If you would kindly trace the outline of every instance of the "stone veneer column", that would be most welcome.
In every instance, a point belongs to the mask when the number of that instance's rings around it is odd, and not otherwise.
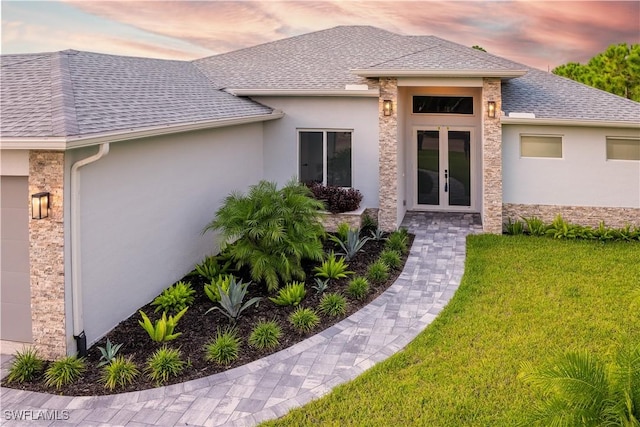
[[[483,186],[482,193],[482,213],[483,231],[489,233],[502,234],[502,228],[502,129],[500,120],[501,112],[501,82],[499,78],[484,78],[482,94],[483,128],[482,153]],[[496,105],[496,118],[489,118],[487,112],[488,101],[494,101]]]
[[[397,229],[398,173],[398,136],[397,107],[398,91],[396,78],[380,78],[380,92],[378,113],[379,117],[379,204],[378,220],[379,226],[383,231],[393,231]],[[393,104],[392,114],[384,117],[383,110],[383,100],[391,100]]]
[[[64,228],[63,215],[64,153],[55,151],[29,151],[29,198],[33,194],[45,191],[50,193],[50,209],[48,218],[38,220],[29,219],[31,299],[33,340],[42,357],[53,359],[66,355],[65,300],[64,255]]]

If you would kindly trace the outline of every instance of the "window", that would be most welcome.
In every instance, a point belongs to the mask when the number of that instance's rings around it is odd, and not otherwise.
[[[346,187],[352,187],[352,158],[351,154],[352,136],[351,131],[328,131],[299,131],[299,173],[300,181],[304,183],[318,182],[327,185]]]
[[[473,97],[457,96],[413,96],[413,113],[421,114],[430,113],[454,114],[473,115]]]
[[[629,138],[607,137],[606,140],[606,144],[607,160],[640,160],[640,139]]]
[[[557,158],[562,158],[562,136],[527,135],[521,135],[520,145],[521,151],[521,157]]]

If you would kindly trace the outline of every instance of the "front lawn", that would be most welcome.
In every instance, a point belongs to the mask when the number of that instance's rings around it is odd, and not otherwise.
[[[266,425],[344,425],[513,426],[524,420],[524,411],[542,396],[517,378],[522,362],[528,361],[538,366],[545,365],[565,351],[588,350],[604,362],[610,362],[624,343],[640,343],[640,246],[636,243],[601,243],[590,241],[563,241],[533,237],[480,235],[468,237],[466,270],[458,292],[436,320],[403,351],[376,366],[353,381],[338,387],[327,396]]]

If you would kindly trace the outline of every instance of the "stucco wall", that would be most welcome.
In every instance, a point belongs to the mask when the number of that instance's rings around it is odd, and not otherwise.
[[[529,204],[575,206],[624,207],[640,208],[640,161],[607,161],[606,156],[606,136],[640,136],[639,130],[627,129],[503,125],[503,202],[510,204]],[[563,135],[563,155],[561,159],[551,158],[520,158],[520,134]]]
[[[245,191],[248,185],[254,184],[262,178],[262,123],[255,124],[130,141],[113,143],[107,156],[80,169],[81,199],[82,285],[83,289],[84,325],[88,343],[94,342],[142,305],[150,301],[162,290],[178,280],[206,255],[215,251],[214,234],[202,234],[202,230],[231,190]],[[66,168],[68,174],[73,162],[97,152],[94,147],[69,151]]]
[[[282,119],[264,123],[264,178],[283,184],[298,174],[298,154],[299,148],[298,129],[327,129],[352,130],[352,162],[353,186],[363,194],[362,207],[378,207],[378,125],[378,98],[325,97],[253,97],[254,100],[274,108],[283,110],[286,114]]]
[[[29,176],[29,150],[0,150],[0,175],[5,176]]]

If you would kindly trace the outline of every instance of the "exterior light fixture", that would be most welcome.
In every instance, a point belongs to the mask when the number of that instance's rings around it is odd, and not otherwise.
[[[50,197],[50,192],[40,192],[42,193],[33,194],[31,199],[32,215],[32,219],[41,219],[49,217]]]
[[[392,100],[384,100],[383,103],[383,112],[384,116],[391,116],[393,108],[393,105]]]
[[[491,118],[495,118],[496,116],[496,102],[494,101],[488,101],[488,117]]]

